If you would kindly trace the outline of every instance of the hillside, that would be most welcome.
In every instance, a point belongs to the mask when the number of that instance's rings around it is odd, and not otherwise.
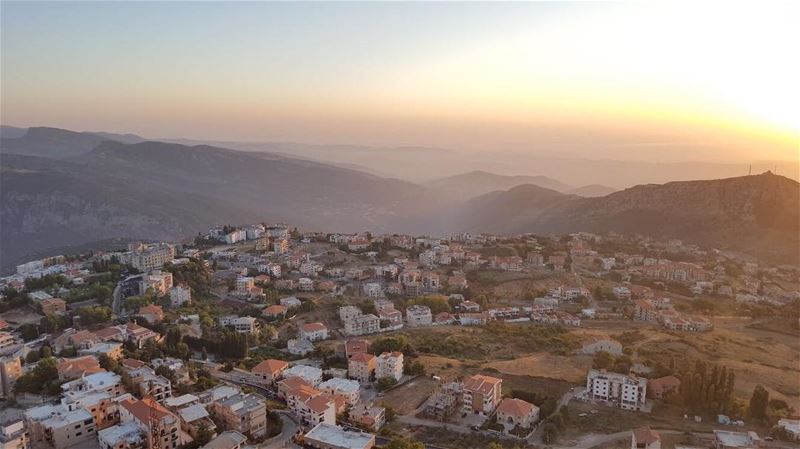
[[[569,190],[567,193],[584,197],[600,197],[608,195],[617,191],[617,189],[607,186],[595,184],[591,184],[593,185],[588,185]]]
[[[93,150],[70,160],[4,154],[1,161],[2,229],[3,266],[7,266],[34,252],[109,238],[177,239],[192,235],[216,224],[261,221],[287,221],[307,229],[387,231],[393,229],[415,228],[418,224],[410,217],[421,208],[417,201],[426,189],[406,182],[381,178],[347,169],[273,155],[241,152],[205,146],[194,147],[156,142],[132,144],[104,141]]]
[[[560,192],[565,192],[573,188],[547,176],[510,176],[500,175],[483,171],[473,171],[468,173],[437,179],[426,183],[428,187],[441,191],[459,200],[467,200],[490,192],[507,190],[517,186],[528,184]]]
[[[539,232],[572,232],[576,231],[638,233],[664,238],[678,238],[688,241],[748,252],[762,257],[798,264],[800,245],[800,183],[768,172],[761,175],[702,181],[685,181],[637,186],[599,198],[580,198],[573,196],[556,197],[537,191],[514,189],[477,198],[467,203],[461,216],[462,227],[472,231],[490,231],[506,233]]]

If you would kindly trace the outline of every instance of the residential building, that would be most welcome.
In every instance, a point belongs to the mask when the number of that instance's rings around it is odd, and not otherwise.
[[[41,308],[44,315],[66,315],[66,302],[62,299],[56,298],[43,299],[40,303]]]
[[[634,320],[643,321],[656,321],[658,317],[657,307],[649,300],[640,299],[635,301],[634,310]]]
[[[348,415],[351,421],[360,427],[367,429],[369,431],[378,431],[385,423],[385,408],[364,403],[365,402],[360,402],[351,408]]]
[[[162,307],[154,304],[150,304],[139,308],[138,312],[137,314],[151,324],[158,324],[163,320],[164,314]]]
[[[132,382],[139,392],[142,397],[150,396],[158,402],[162,403],[168,398],[172,397],[172,386],[170,380],[162,376],[156,374],[154,370],[148,366],[143,366],[139,368],[131,370],[128,373]]]
[[[473,413],[487,416],[491,414],[497,406],[501,399],[502,383],[502,379],[492,377],[483,375],[474,375],[463,382],[462,399],[462,407],[463,413]]]
[[[348,404],[352,406],[358,402],[360,389],[359,382],[353,380],[338,378],[332,378],[321,383],[318,388],[321,391],[331,396],[339,395],[345,398]]]
[[[233,316],[227,316],[219,318],[220,325],[232,327],[236,332],[250,334],[258,333],[260,330],[260,324],[256,318],[248,316],[241,317]]]
[[[406,310],[406,324],[410,327],[428,326],[432,325],[432,314],[429,307],[422,305],[411,305]]]
[[[307,384],[300,384],[295,388],[291,388],[286,391],[285,395],[287,406],[298,419],[305,425],[312,426],[323,423],[335,424],[336,416],[336,407],[335,402],[332,396],[323,393]]]
[[[304,437],[304,444],[315,449],[370,449],[374,448],[376,444],[374,435],[366,433],[345,430],[341,427],[332,424],[320,423],[308,432]]]
[[[299,327],[299,338],[305,340],[313,342],[316,341],[324,340],[328,338],[328,329],[323,323],[319,322],[311,323],[304,324]]]
[[[272,385],[279,379],[282,374],[289,366],[288,362],[282,360],[270,359],[266,359],[251,369],[251,373],[255,375],[264,385]]]
[[[368,352],[369,346],[369,341],[362,339],[350,339],[345,342],[344,347],[345,353],[345,357],[349,359],[353,355],[357,353],[364,353]]]
[[[140,284],[140,292],[144,293],[151,289],[158,295],[166,295],[173,286],[173,278],[171,273],[167,272],[163,272],[160,270],[152,270],[149,274],[143,275]]]
[[[367,383],[371,381],[376,368],[376,358],[374,355],[366,353],[357,353],[348,358],[348,377],[355,379],[362,383]]]
[[[146,272],[163,267],[163,265],[175,258],[175,251],[174,246],[164,243],[145,245],[141,243],[133,243],[128,245],[130,253],[121,259],[121,262],[128,263],[141,272]]]
[[[322,381],[323,375],[323,371],[316,367],[305,365],[296,365],[286,369],[283,373],[283,377],[287,379],[291,377],[299,377],[312,386],[316,388]]]
[[[605,401],[627,410],[639,410],[645,405],[645,401],[647,388],[647,379],[630,375],[607,372],[603,370],[590,369],[587,375],[586,394],[589,399]]]
[[[255,438],[263,436],[266,432],[267,413],[266,404],[262,399],[257,396],[250,394],[241,394],[241,393],[218,401],[212,402],[209,406],[213,413],[223,424],[224,428],[237,431]]]
[[[313,343],[309,341],[304,339],[297,338],[295,339],[289,339],[287,342],[287,350],[290,354],[303,356],[314,351],[315,349]]]
[[[65,358],[60,360],[57,366],[60,381],[61,380],[72,380],[87,375],[106,371],[100,367],[98,359],[95,357],[90,355],[74,358]]]
[[[678,392],[682,381],[676,377],[671,375],[655,379],[648,380],[647,391],[648,396],[657,399],[661,399],[670,394]]]
[[[756,449],[762,446],[762,441],[758,435],[754,432],[740,432],[721,430],[713,430],[714,437],[713,444],[713,449]]]
[[[24,414],[25,420],[25,425],[28,429],[31,445],[35,446],[43,443],[56,449],[62,449],[84,443],[88,445],[92,441],[96,440],[96,425],[93,415],[86,409],[68,410],[61,404],[56,405],[48,404],[26,410]]]
[[[365,315],[361,315],[350,319],[344,322],[344,330],[346,335],[364,335],[380,332],[380,318],[373,314],[367,314]]]
[[[24,420],[17,420],[3,424],[0,433],[0,449],[30,449],[30,441],[29,434],[24,424]]]
[[[97,433],[99,445],[101,449],[136,449],[146,447],[147,436],[145,431],[133,421],[128,422],[112,426],[101,430]]]
[[[284,317],[288,311],[287,307],[277,304],[275,305],[271,305],[267,307],[262,311],[262,315],[266,318],[271,319],[278,319]]]
[[[402,352],[384,352],[377,357],[376,364],[375,375],[376,379],[389,378],[399,381],[403,374],[403,370],[404,356]]]
[[[15,355],[0,358],[0,397],[3,398],[8,397],[12,394],[14,385],[17,379],[23,374],[23,370],[20,357]]]
[[[72,399],[92,393],[106,393],[112,398],[120,396],[124,391],[120,376],[112,372],[104,371],[92,374],[67,382],[61,385],[62,392],[66,398]]]
[[[652,430],[648,427],[640,427],[632,431],[631,445],[631,449],[661,449],[661,438],[659,433]]]
[[[302,303],[299,299],[293,296],[282,298],[279,301],[280,304],[286,307],[289,309],[296,307],[300,307]]]
[[[170,299],[170,303],[172,307],[180,307],[186,304],[191,303],[191,290],[188,286],[181,285],[172,287],[169,291]]]
[[[180,425],[177,417],[157,402],[149,398],[138,400],[130,397],[121,401],[119,410],[121,423],[133,422],[151,438],[158,438],[159,448],[164,449],[174,449],[184,444],[180,438],[179,429]],[[152,449],[154,445],[151,439],[146,446]]]
[[[228,430],[220,434],[199,449],[240,449],[244,448],[247,441],[247,437],[239,432],[232,430]]]
[[[514,398],[504,398],[498,405],[496,409],[497,422],[502,424],[512,430],[514,427],[529,428],[539,420],[539,408],[532,404],[523,400]]]

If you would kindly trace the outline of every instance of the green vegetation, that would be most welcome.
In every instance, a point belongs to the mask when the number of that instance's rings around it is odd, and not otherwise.
[[[0,313],[26,305],[30,303],[28,295],[23,292],[15,290],[14,288],[8,287],[2,291],[2,301],[0,301]]]
[[[451,308],[447,297],[440,295],[427,295],[412,299],[406,303],[406,306],[417,305],[423,305],[429,307],[433,315],[443,312],[450,312]]]
[[[104,323],[110,321],[113,313],[110,307],[102,306],[89,306],[81,308],[77,313],[81,320],[81,324],[86,325]]]
[[[51,395],[56,395],[60,393],[60,387],[61,383],[58,379],[57,362],[55,358],[51,357],[47,357],[39,361],[36,367],[29,372],[19,377],[14,385],[14,392],[18,394],[23,393],[29,393]]]

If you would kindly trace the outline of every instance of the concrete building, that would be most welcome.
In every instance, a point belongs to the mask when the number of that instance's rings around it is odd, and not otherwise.
[[[200,448],[201,449],[242,449],[245,445],[247,441],[247,437],[236,431],[225,431]]]
[[[661,449],[661,438],[659,433],[652,430],[648,427],[643,427],[632,430],[631,449]]]
[[[432,314],[429,307],[421,305],[411,305],[406,310],[406,324],[410,327],[428,326],[432,325]]]
[[[191,289],[187,286],[178,285],[173,287],[169,290],[170,300],[170,305],[176,308],[191,303]]]
[[[303,440],[304,444],[312,448],[319,449],[372,449],[376,444],[374,435],[360,432],[348,431],[338,426],[324,423],[319,423],[305,435]]]
[[[263,384],[268,386],[272,385],[276,382],[289,366],[288,362],[282,360],[270,359],[266,359],[251,369],[251,373],[259,379]]]
[[[588,398],[594,400],[601,400],[612,404],[627,410],[640,410],[645,404],[645,400],[647,389],[647,379],[634,376],[608,372],[604,370],[600,370],[590,369],[587,375],[586,393]]]
[[[318,387],[320,391],[331,396],[339,395],[346,398],[348,404],[352,406],[358,402],[360,394],[360,386],[358,381],[339,378],[332,378],[321,383]]]
[[[539,408],[532,404],[523,400],[514,398],[504,398],[499,404],[496,409],[497,422],[503,424],[509,431],[515,427],[527,428],[531,428],[533,424],[537,422],[539,418]]]
[[[3,424],[0,433],[0,449],[30,449],[30,441],[29,434],[24,424],[24,420],[17,420]]]
[[[401,379],[403,372],[404,356],[402,352],[394,351],[396,352],[385,352],[377,357],[375,375],[376,379],[387,378],[391,378],[397,381]]]
[[[374,355],[366,353],[357,353],[348,358],[348,377],[355,379],[362,383],[367,383],[371,381],[376,368],[376,358]]]
[[[209,406],[215,417],[222,421],[224,428],[234,430],[250,436],[257,439],[266,433],[267,411],[265,402],[257,396],[250,394],[241,394],[241,393],[219,401],[212,402]]]
[[[311,323],[304,324],[299,327],[299,338],[302,339],[313,342],[316,341],[324,340],[328,338],[328,329],[323,323],[319,322]]]
[[[478,414],[488,416],[493,412],[501,400],[502,384],[502,379],[481,375],[475,375],[463,381],[462,400],[462,409],[463,413]]]
[[[298,377],[316,388],[322,381],[323,375],[323,371],[316,367],[305,365],[296,365],[283,371],[283,378]]]
[[[380,332],[380,318],[373,314],[367,314],[365,315],[360,315],[344,322],[344,328],[345,334],[352,336],[365,335]]]

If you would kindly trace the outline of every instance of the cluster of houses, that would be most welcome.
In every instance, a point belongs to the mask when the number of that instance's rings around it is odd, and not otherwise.
[[[713,329],[713,325],[710,320],[704,317],[683,314],[674,309],[669,299],[663,298],[661,299],[640,299],[635,301],[633,315],[634,320],[660,323],[666,329],[678,331],[701,332],[706,332]]]

